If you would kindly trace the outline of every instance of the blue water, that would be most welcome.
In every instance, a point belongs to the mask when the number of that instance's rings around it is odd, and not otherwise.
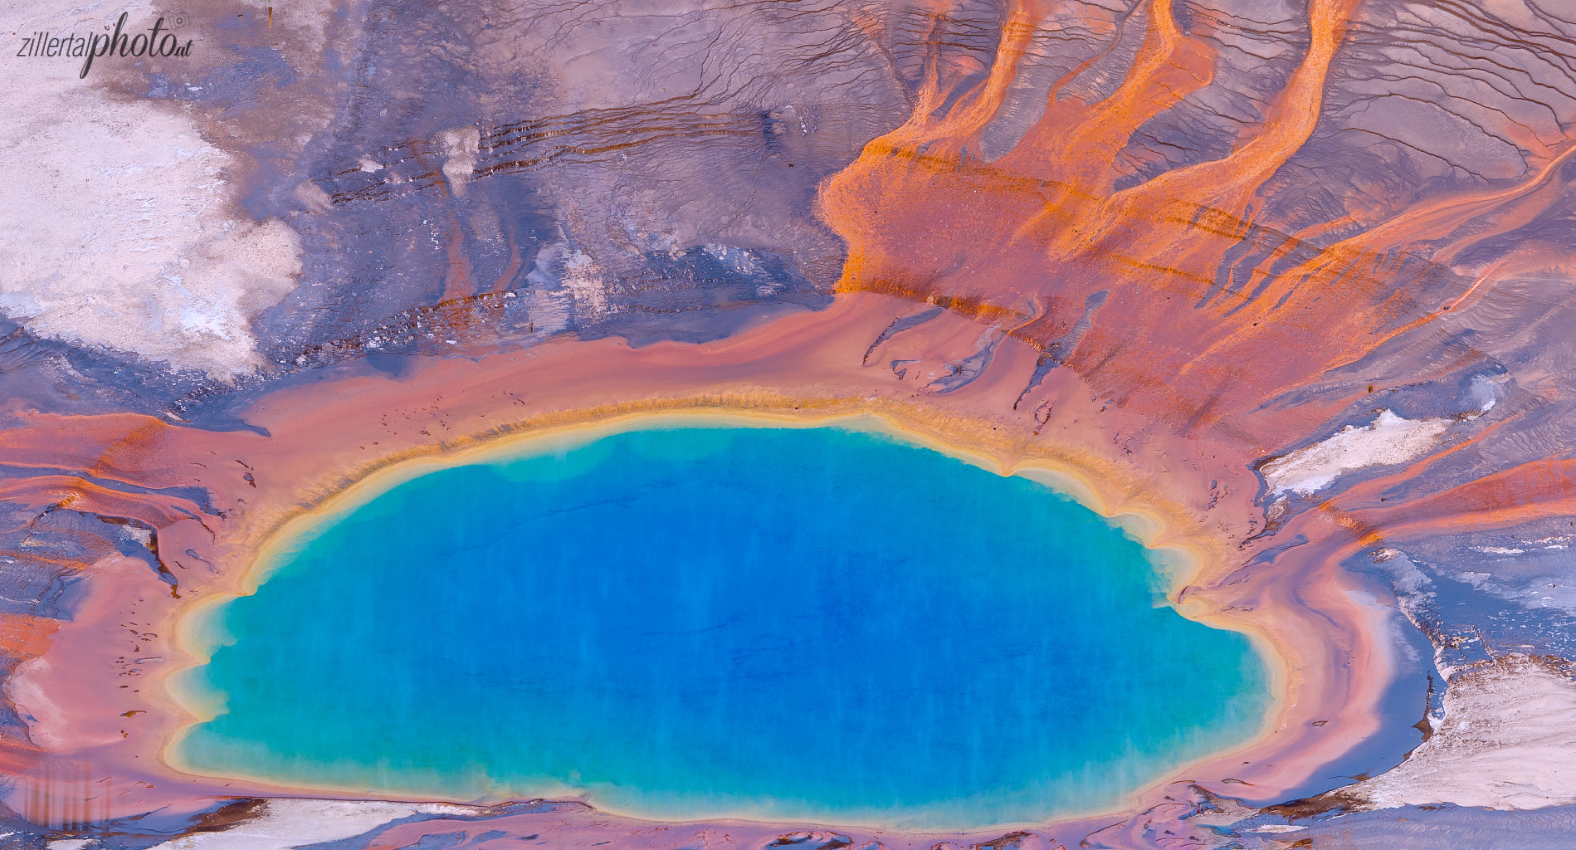
[[[1267,704],[1265,671],[1245,637],[1186,620],[1166,605],[1142,546],[1044,485],[995,473],[885,437],[836,429],[688,428],[626,432],[557,454],[448,469],[407,481],[315,531],[285,556],[257,593],[222,607],[214,631],[231,635],[188,685],[226,700],[228,712],[195,727],[177,748],[185,763],[207,772],[265,777],[294,784],[467,799],[582,792],[596,805],[668,819],[731,815],[956,828],[1031,821],[1111,804],[1180,763],[1252,737]]]

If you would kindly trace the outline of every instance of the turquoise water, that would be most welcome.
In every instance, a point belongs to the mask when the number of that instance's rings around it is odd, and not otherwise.
[[[1003,476],[882,436],[843,430],[690,427],[622,433],[556,454],[438,471],[401,484],[304,537],[256,592],[219,609],[216,631],[230,634],[189,685],[224,699],[228,712],[195,727],[177,746],[182,761],[205,772],[264,777],[295,784],[465,799],[581,792],[599,806],[669,819],[730,815],[955,828],[1032,821],[1110,804],[1178,764],[1252,737],[1268,703],[1264,668],[1244,637],[1188,621],[1167,606],[1143,547],[1087,510],[1028,479]]]

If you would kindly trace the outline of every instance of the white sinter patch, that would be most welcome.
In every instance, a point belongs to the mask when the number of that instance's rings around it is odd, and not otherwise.
[[[1404,463],[1422,455],[1432,448],[1451,423],[1449,419],[1405,419],[1386,409],[1369,425],[1362,427],[1347,426],[1325,440],[1292,452],[1265,465],[1261,471],[1272,492],[1277,494],[1289,491],[1307,495],[1330,485],[1343,473],[1366,467]]]
[[[266,804],[265,814],[221,832],[191,834],[158,845],[151,850],[287,850],[301,846],[342,840],[362,835],[393,821],[419,814],[440,815],[468,815],[480,813],[478,809],[457,805],[298,799],[269,799]]]
[[[1530,809],[1576,803],[1576,682],[1564,673],[1524,657],[1508,657],[1490,666],[1462,671],[1451,679],[1444,698],[1445,717],[1433,736],[1393,770],[1348,789],[1342,793],[1365,800],[1372,808],[1391,808],[1409,805],[1443,804],[1500,809]]]
[[[456,195],[463,196],[467,182],[474,172],[479,152],[480,133],[476,127],[464,127],[439,133],[437,139],[443,150],[446,158],[442,171]]]
[[[277,218],[257,222],[238,207],[234,157],[205,140],[190,112],[174,102],[130,99],[100,87],[119,66],[94,66],[83,80],[80,60],[31,60],[0,77],[0,113],[8,117],[0,134],[0,160],[7,173],[7,191],[0,199],[0,312],[41,336],[120,351],[229,379],[260,366],[250,322],[259,312],[279,302],[295,285],[303,254],[297,232]],[[35,4],[23,20],[10,22],[18,31],[94,32],[126,11],[129,25],[144,27],[160,14],[147,4],[100,1],[59,11]]]

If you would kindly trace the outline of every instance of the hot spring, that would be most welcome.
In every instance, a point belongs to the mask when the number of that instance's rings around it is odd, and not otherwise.
[[[1181,764],[1252,738],[1269,704],[1266,668],[1246,637],[1188,620],[1165,602],[1164,583],[1142,545],[1089,510],[1026,477],[1006,476],[882,435],[835,428],[663,427],[604,436],[582,445],[446,469],[412,478],[275,546],[257,592],[216,608],[199,628],[214,652],[181,686],[221,713],[188,729],[170,754],[185,769],[299,786],[462,800],[580,794],[604,809],[666,820],[724,816],[956,828],[1030,822],[1112,805]]]

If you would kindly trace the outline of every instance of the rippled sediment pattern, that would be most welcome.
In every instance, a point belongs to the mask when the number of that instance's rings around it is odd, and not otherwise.
[[[278,559],[257,594],[225,605],[214,624],[225,645],[196,673],[198,690],[215,691],[228,712],[193,729],[178,747],[181,759],[202,772],[462,799],[587,790],[594,805],[665,819],[728,816],[831,819],[954,829],[1043,820],[1053,814],[1107,807],[1162,772],[1254,734],[1267,704],[1263,667],[1242,636],[1187,621],[1167,605],[1142,547],[1089,512],[1026,478],[1006,477],[885,438],[848,431],[692,428],[622,433],[564,453],[436,472],[401,485],[305,537]]]

